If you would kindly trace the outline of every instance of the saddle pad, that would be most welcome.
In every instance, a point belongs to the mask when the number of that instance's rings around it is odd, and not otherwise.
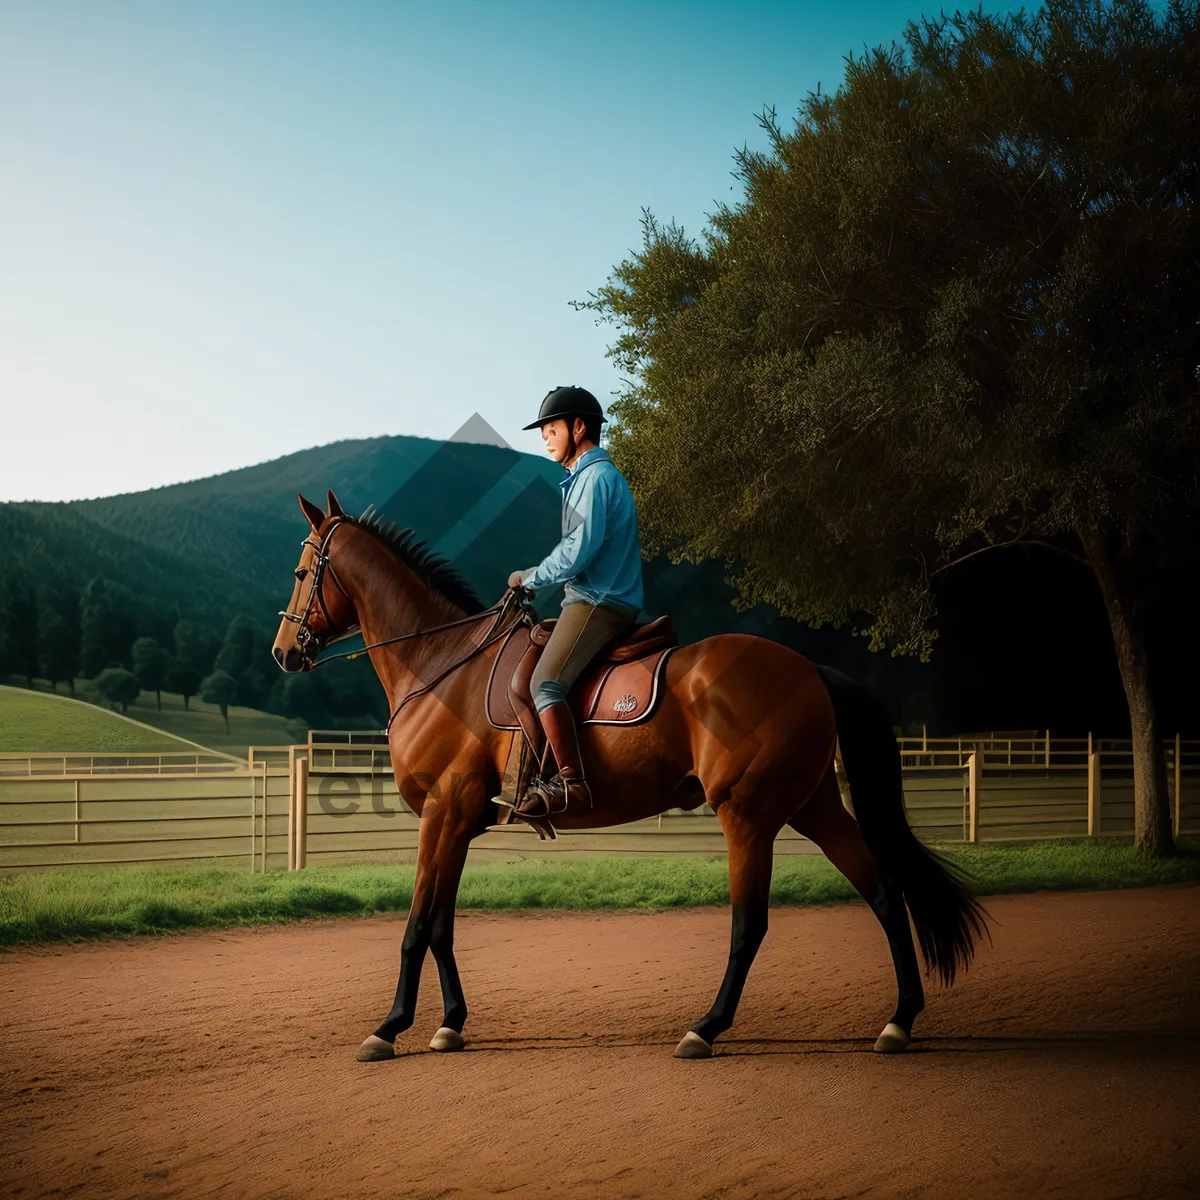
[[[603,658],[589,665],[569,693],[568,700],[578,724],[630,725],[646,721],[657,708],[663,688],[661,683],[666,661],[674,647],[659,649],[633,661],[616,663]],[[493,664],[486,691],[485,711],[489,723],[496,728],[513,730],[520,728],[508,687],[519,662],[531,644],[530,629],[519,625],[505,640]]]

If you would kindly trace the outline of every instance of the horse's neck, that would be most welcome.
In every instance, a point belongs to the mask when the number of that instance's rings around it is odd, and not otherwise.
[[[372,539],[361,537],[346,567],[331,563],[354,603],[358,615],[361,634],[366,645],[461,620],[466,614],[439,594],[428,589],[423,580]],[[472,636],[491,618],[482,618],[477,622],[380,647],[368,653],[392,705],[405,693],[432,681],[438,673],[470,648]]]

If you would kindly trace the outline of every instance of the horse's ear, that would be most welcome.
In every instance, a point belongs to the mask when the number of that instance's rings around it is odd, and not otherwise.
[[[328,515],[331,517],[344,517],[345,515],[332,489],[327,491],[327,499]]]
[[[298,498],[300,506],[305,516],[308,520],[314,531],[318,530],[325,519],[325,515],[318,506],[309,501],[302,495],[298,494]]]

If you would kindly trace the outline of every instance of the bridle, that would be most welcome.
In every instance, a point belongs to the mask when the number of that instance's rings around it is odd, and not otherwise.
[[[328,625],[333,626],[333,621],[323,594],[323,583],[326,569],[345,598],[353,602],[329,562],[329,547],[333,533],[343,522],[344,518],[336,517],[319,544],[311,535],[302,540],[301,547],[310,547],[316,551],[316,560],[311,572],[313,577],[307,604],[302,614],[281,610],[278,614],[287,621],[300,625],[296,636],[297,646],[312,670],[317,664],[315,657],[326,645],[353,635],[359,627],[355,624],[337,637],[327,640],[314,633],[309,624],[314,605],[317,604]],[[309,570],[299,565],[294,572],[297,579],[302,582]]]
[[[357,658],[373,649],[439,633],[458,627],[479,622],[493,615],[495,619],[483,638],[432,680],[406,694],[391,712],[384,732],[389,732],[400,711],[412,700],[430,691],[456,670],[505,637],[520,623],[533,624],[534,620],[528,599],[529,591],[522,587],[508,588],[500,601],[479,613],[431,627],[377,641],[352,652],[345,652],[318,659],[314,656],[326,647],[351,636],[360,629],[356,624],[327,641],[314,633],[308,623],[315,602],[329,625],[333,622],[323,595],[322,586],[326,570],[347,601],[354,602],[330,563],[329,548],[333,532],[346,519],[339,517],[332,523],[319,544],[307,536],[301,544],[316,550],[312,587],[303,614],[281,611],[279,615],[290,622],[298,624],[297,644],[311,671],[331,661]],[[297,567],[296,577],[303,580],[305,568]],[[515,621],[506,624],[506,618],[517,613]]]

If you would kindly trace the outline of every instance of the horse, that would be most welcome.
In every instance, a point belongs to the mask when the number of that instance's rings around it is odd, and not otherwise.
[[[905,815],[898,745],[882,705],[858,683],[768,639],[730,632],[673,649],[665,663],[661,699],[649,720],[634,726],[595,725],[581,729],[582,755],[596,804],[554,817],[557,827],[566,831],[622,824],[678,808],[712,807],[726,840],[732,913],[730,946],[724,976],[712,1006],[684,1035],[674,1054],[687,1059],[711,1058],[717,1038],[730,1029],[753,960],[767,932],[774,841],[785,825],[811,840],[852,884],[883,927],[895,967],[898,1003],[873,1046],[880,1053],[896,1053],[910,1046],[915,1020],[924,1007],[924,991],[909,921],[910,912],[926,968],[948,986],[969,965],[987,922],[964,876],[917,840]],[[460,1050],[468,1010],[454,955],[455,900],[471,842],[493,825],[513,734],[492,727],[484,713],[484,690],[503,636],[515,621],[531,619],[511,596],[486,609],[458,572],[413,536],[368,511],[358,518],[345,515],[331,490],[326,511],[299,495],[309,526],[272,654],[284,672],[314,669],[331,642],[359,631],[389,703],[388,746],[399,793],[420,819],[415,884],[401,951],[398,985],[389,1013],[357,1051],[360,1062],[394,1058],[394,1040],[414,1023],[421,969],[427,953],[433,953],[441,984],[444,1017],[429,1046],[436,1051]],[[854,813],[842,801],[834,765],[838,744]]]

